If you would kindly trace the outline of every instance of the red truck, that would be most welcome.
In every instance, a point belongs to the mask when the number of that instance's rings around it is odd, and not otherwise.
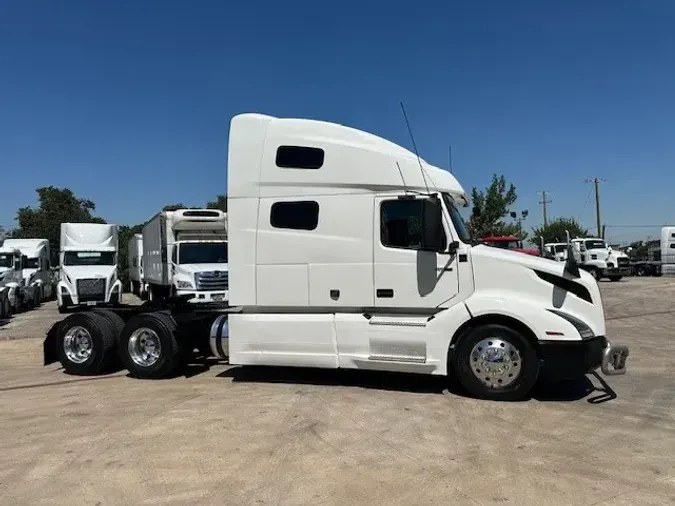
[[[516,251],[535,256],[540,256],[540,251],[536,248],[524,248],[522,241],[515,236],[487,236],[479,239],[479,243],[494,247]]]

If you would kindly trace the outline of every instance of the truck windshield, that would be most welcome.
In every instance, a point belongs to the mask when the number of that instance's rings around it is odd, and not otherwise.
[[[606,249],[606,244],[601,240],[588,240],[584,242],[587,249]]]
[[[471,244],[471,238],[468,232],[464,221],[459,211],[454,204],[454,201],[448,193],[443,193],[442,196],[444,203],[447,208],[454,227],[458,235],[460,241],[466,244]]]
[[[227,242],[213,242],[211,243],[181,243],[179,247],[178,264],[194,264],[217,263],[228,263],[228,246]]]
[[[0,254],[0,267],[12,267],[13,263],[13,255],[9,254]]]
[[[28,258],[25,263],[24,267],[30,269],[38,269],[39,267],[39,259],[37,258]]]
[[[115,265],[115,252],[109,251],[105,252],[95,251],[68,251],[64,253],[64,258],[63,265],[70,266],[94,266]]]
[[[558,244],[560,245],[555,245],[555,252],[558,253],[564,253],[567,249],[567,245],[565,244]]]

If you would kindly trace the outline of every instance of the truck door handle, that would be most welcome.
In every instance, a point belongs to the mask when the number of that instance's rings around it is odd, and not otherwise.
[[[379,298],[393,298],[394,294],[394,290],[392,289],[377,289],[376,292],[376,296]]]

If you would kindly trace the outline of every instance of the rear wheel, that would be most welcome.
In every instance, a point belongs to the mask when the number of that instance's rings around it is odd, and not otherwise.
[[[115,346],[116,338],[113,326],[103,315],[93,312],[83,312],[74,314],[62,321],[58,329],[59,359],[66,372],[70,374],[81,375],[92,375],[101,373],[108,367],[113,357],[112,352]]]
[[[622,276],[612,276],[609,278],[611,282],[617,282],[621,280],[622,278]]]
[[[461,338],[454,353],[454,369],[462,386],[473,396],[484,399],[508,401],[519,400],[527,396],[535,384],[539,373],[539,361],[535,350],[526,337],[512,328],[495,324],[488,324],[474,328]]]
[[[125,366],[133,377],[151,379],[167,377],[176,373],[182,364],[184,351],[179,342],[176,322],[167,312],[156,312],[154,313],[143,313],[132,318],[125,326],[120,339],[119,349],[120,357]]]

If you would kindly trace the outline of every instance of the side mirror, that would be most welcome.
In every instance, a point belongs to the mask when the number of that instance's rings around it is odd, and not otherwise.
[[[458,249],[460,245],[459,241],[452,241],[448,246],[448,252],[451,254],[455,254]]]
[[[446,250],[446,245],[443,240],[442,209],[438,197],[434,195],[431,198],[422,200],[422,240],[421,249],[428,251],[442,252]]]

